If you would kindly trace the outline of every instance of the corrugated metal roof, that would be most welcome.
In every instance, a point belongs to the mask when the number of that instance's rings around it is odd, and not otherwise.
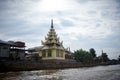
[[[0,43],[8,45],[10,45],[10,43],[6,41],[0,40]]]
[[[36,46],[38,47],[28,48],[28,50],[32,50],[44,47],[42,46]]]
[[[0,40],[0,42],[1,44],[13,46],[18,47],[26,47],[24,46],[20,46],[15,44],[15,42],[7,41]]]
[[[42,50],[49,49],[49,47],[45,46],[42,48]]]

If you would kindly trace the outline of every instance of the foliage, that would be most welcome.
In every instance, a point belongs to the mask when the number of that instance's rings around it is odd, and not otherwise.
[[[91,48],[89,51],[93,57],[94,59],[96,56],[96,50],[95,52],[94,48]]]
[[[118,60],[120,61],[120,56],[119,54]]]
[[[108,55],[106,53],[102,53],[101,58],[102,56],[102,61],[104,62],[109,61]]]
[[[75,60],[78,62],[86,63],[90,63],[93,59],[92,55],[88,52],[82,49],[80,49],[75,51],[74,51],[73,55]]]

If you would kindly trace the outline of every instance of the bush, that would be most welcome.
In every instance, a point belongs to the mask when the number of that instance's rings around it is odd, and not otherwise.
[[[75,60],[78,62],[87,63],[91,63],[93,61],[93,57],[89,52],[82,49],[80,49],[75,51],[74,51],[73,55]]]

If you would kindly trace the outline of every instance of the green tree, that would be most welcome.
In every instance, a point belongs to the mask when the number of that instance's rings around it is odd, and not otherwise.
[[[78,62],[87,63],[88,63],[92,62],[93,58],[91,54],[88,52],[82,49],[81,49],[74,51],[73,55],[75,60]]]
[[[102,61],[104,62],[109,61],[109,59],[107,53],[102,53],[101,58],[102,56]]]
[[[93,57],[94,59],[96,56],[96,52],[94,48],[91,48],[89,51]]]

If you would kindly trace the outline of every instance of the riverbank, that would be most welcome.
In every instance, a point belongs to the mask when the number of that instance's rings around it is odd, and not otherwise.
[[[66,62],[61,62],[57,63],[59,62],[55,62],[49,63],[51,62],[45,63],[41,62],[37,61],[39,62],[33,61],[6,61],[8,62],[3,61],[1,62],[0,63],[0,72],[4,72],[15,71],[23,71],[38,70],[42,70],[53,69],[57,69],[72,68],[85,67],[89,67],[103,65],[113,65],[115,64],[108,62],[110,63],[106,62],[108,63],[94,64],[83,64],[79,62],[74,62],[72,63],[68,62],[70,63]],[[120,64],[120,63],[116,63],[116,64]]]
[[[76,68],[64,69],[44,70],[26,71],[10,72],[4,73],[0,73],[0,80],[120,80],[120,65],[110,65],[108,66],[98,66],[94,67]]]

